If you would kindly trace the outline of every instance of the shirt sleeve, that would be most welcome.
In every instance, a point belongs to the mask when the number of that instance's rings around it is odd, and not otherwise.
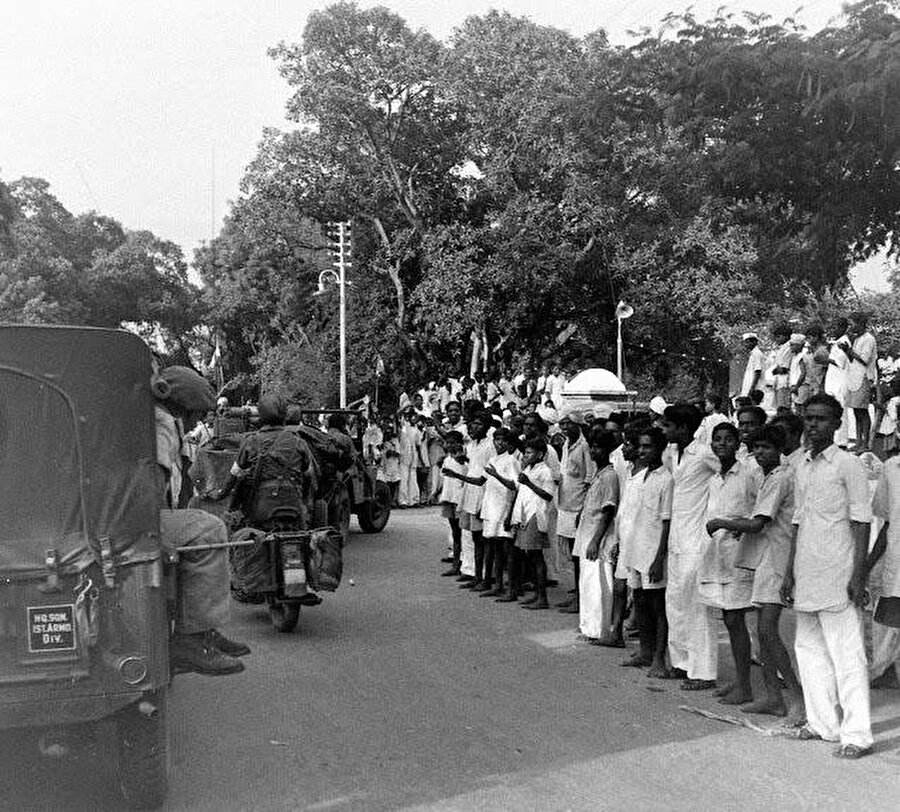
[[[793,478],[794,500],[794,511],[792,519],[792,524],[799,525],[804,504],[805,498],[804,470],[805,460],[801,460],[794,471]]]
[[[864,523],[870,523],[872,515],[868,483],[866,474],[862,464],[857,457],[847,454],[842,461],[842,470],[847,490],[849,506],[849,520]]]
[[[753,372],[758,371],[762,372],[764,367],[764,356],[761,350],[756,347],[751,355],[751,362],[752,360],[751,368]]]
[[[886,521],[890,520],[889,506],[890,486],[888,480],[888,468],[886,465],[879,479],[872,501],[872,511],[873,515]]]
[[[553,497],[556,495],[557,489],[557,482],[555,476],[548,466],[544,466],[544,470],[540,471],[536,483],[539,487]]]
[[[617,475],[612,471],[607,469],[604,480],[600,509],[608,507],[618,508],[619,500],[619,484]]]

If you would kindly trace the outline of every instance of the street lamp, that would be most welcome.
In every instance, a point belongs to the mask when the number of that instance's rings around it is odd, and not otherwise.
[[[350,231],[351,226],[349,222],[328,223],[331,230],[330,234],[334,239],[336,260],[332,263],[338,270],[327,269],[320,272],[318,279],[318,285],[314,295],[324,294],[326,281],[337,284],[339,291],[339,336],[340,358],[340,408],[345,409],[347,405],[346,342],[346,287],[352,283],[346,279],[346,270],[352,266],[349,260],[351,238]]]

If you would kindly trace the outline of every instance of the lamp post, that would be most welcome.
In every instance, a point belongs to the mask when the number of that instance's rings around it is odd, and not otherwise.
[[[622,382],[624,373],[624,353],[622,331],[622,322],[633,315],[634,309],[621,300],[616,307],[615,315],[617,323],[617,376]]]
[[[337,284],[339,291],[339,326],[340,408],[345,409],[347,405],[346,342],[346,288],[350,283],[346,278],[346,270],[352,266],[349,260],[351,245],[351,222],[328,223],[330,230],[329,234],[332,239],[336,258],[333,264],[338,270],[327,269],[319,273],[316,295],[320,295],[325,292],[325,282],[329,281]]]

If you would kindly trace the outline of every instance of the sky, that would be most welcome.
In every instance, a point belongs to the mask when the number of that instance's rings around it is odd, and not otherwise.
[[[70,212],[97,210],[133,229],[147,229],[182,246],[189,260],[195,248],[217,233],[230,201],[238,197],[240,177],[252,158],[264,127],[290,127],[283,114],[289,90],[266,51],[280,40],[299,42],[308,12],[328,5],[324,0],[40,0],[5,4],[0,34],[0,178],[8,182],[24,175],[43,177]],[[656,25],[665,12],[682,10],[690,4],[660,0],[382,0],[414,28],[424,28],[443,40],[467,17],[498,8],[582,35],[603,27],[614,43],[628,43],[627,30]],[[811,0],[797,13],[798,0],[743,0],[728,7],[767,12],[778,22],[792,15],[813,31],[840,17],[841,0]],[[875,258],[860,275],[859,286],[877,287],[883,278],[883,258]],[[720,0],[700,0],[689,5],[701,19],[723,4]],[[360,0],[363,8],[377,4]]]

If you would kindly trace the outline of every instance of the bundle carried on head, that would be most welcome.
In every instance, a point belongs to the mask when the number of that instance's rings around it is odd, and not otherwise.
[[[154,376],[150,386],[156,399],[175,406],[184,413],[201,413],[215,409],[216,404],[215,393],[212,387],[199,373],[188,367],[175,365],[167,367]]]

